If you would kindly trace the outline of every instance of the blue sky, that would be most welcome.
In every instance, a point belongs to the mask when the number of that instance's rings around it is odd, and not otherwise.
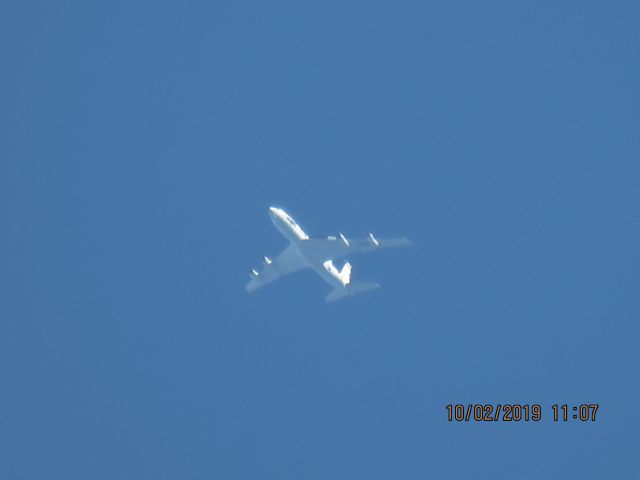
[[[462,2],[12,2],[0,17],[2,63],[0,129],[1,292],[0,317],[0,479],[217,478],[631,478],[640,475],[638,356],[640,211],[638,5],[634,2]],[[249,267],[286,246],[266,214],[269,204],[283,205],[313,235],[407,235],[414,248],[351,258],[354,279],[380,281],[383,289],[329,306],[323,302],[329,286],[311,272],[298,273],[250,296],[244,290]],[[541,403],[544,419],[537,423],[451,423],[446,420],[447,403]],[[596,423],[553,423],[551,404],[601,403]]]

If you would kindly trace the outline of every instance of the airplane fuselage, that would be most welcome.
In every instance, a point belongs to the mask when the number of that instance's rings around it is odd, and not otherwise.
[[[338,271],[331,260],[314,254],[309,248],[305,248],[304,242],[310,239],[309,237],[295,220],[286,212],[283,209],[275,207],[269,207],[269,213],[273,223],[283,236],[288,239],[295,248],[296,252],[305,263],[316,272],[328,283],[334,287],[342,287],[346,285],[345,280],[340,278]]]
[[[373,251],[388,247],[397,247],[409,245],[409,240],[405,238],[377,239],[370,233],[367,238],[348,239],[342,234],[320,238],[311,238],[289,214],[279,207],[269,207],[269,215],[274,225],[281,234],[289,241],[289,245],[274,258],[264,257],[263,262],[264,266],[261,271],[255,268],[250,269],[251,281],[246,285],[247,292],[252,292],[274,281],[283,276],[310,267],[334,288],[326,297],[326,302],[333,302],[345,297],[354,295],[377,288],[380,284],[373,282],[351,282],[352,266],[346,259],[340,269],[334,265],[334,261],[341,261],[351,254]]]
[[[295,243],[301,240],[308,240],[309,237],[291,216],[282,209],[275,207],[269,207],[269,214],[275,226],[287,239],[293,243]]]

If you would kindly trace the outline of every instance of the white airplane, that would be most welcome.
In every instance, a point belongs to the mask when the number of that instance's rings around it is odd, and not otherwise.
[[[412,245],[407,238],[383,239],[377,239],[370,233],[367,239],[347,239],[341,232],[338,237],[330,236],[325,239],[311,239],[284,209],[270,206],[269,213],[275,226],[291,243],[274,259],[265,256],[263,261],[264,269],[260,272],[254,268],[250,271],[251,281],[246,285],[247,292],[252,292],[276,280],[282,276],[307,268],[315,270],[333,289],[326,297],[327,303],[380,287],[379,283],[351,283],[351,276],[352,266],[347,261],[339,271],[334,264],[334,260],[343,258],[350,254],[371,251],[389,247],[398,247]]]

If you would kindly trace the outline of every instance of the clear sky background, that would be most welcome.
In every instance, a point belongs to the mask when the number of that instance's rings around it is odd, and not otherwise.
[[[0,144],[0,479],[211,479],[640,478],[640,389],[638,385],[640,197],[640,9],[637,2],[98,2],[41,2],[5,3],[0,16],[1,85]],[[248,269],[286,245],[266,214],[269,204],[283,205],[312,235],[409,236],[414,248],[352,257],[354,279],[381,282],[383,289],[331,305],[323,303],[330,287],[310,271],[288,277],[250,296],[244,291]],[[541,403],[544,417],[539,423],[449,423],[444,405],[458,403]],[[552,422],[551,404],[601,403],[596,422]]]

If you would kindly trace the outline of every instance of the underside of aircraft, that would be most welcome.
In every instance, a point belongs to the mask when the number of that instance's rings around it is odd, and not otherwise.
[[[246,286],[247,292],[252,292],[269,284],[283,276],[310,267],[334,288],[326,297],[326,302],[334,302],[343,298],[379,288],[379,283],[351,282],[352,266],[347,260],[340,269],[333,263],[351,254],[375,251],[383,248],[408,246],[412,243],[406,238],[381,239],[375,237],[370,233],[368,237],[361,239],[348,239],[342,234],[321,239],[309,237],[292,217],[280,207],[269,207],[269,214],[275,226],[291,243],[275,258],[264,257],[262,271],[253,268],[250,272],[251,280]]]

